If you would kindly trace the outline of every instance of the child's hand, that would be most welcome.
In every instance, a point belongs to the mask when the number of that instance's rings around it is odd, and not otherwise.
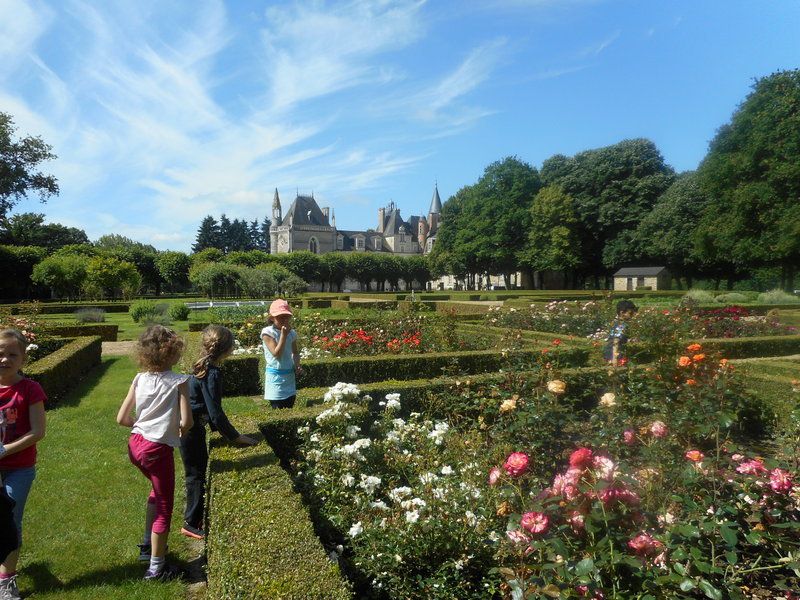
[[[193,424],[185,423],[186,422],[181,422],[179,426],[180,434],[179,432],[180,437],[184,437],[187,432],[191,429]]]
[[[257,444],[258,440],[249,436],[243,434],[234,440],[237,444],[245,446],[252,446]]]
[[[290,330],[287,326],[282,326],[281,329],[281,337],[286,337],[288,334]]]
[[[295,371],[296,375],[302,375],[303,371],[304,372],[302,367],[299,365],[298,364],[295,368]]]

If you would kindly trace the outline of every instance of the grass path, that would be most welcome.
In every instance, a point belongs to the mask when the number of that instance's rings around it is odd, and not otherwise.
[[[25,545],[22,552],[19,585],[24,596],[38,599],[151,600],[186,598],[186,583],[146,583],[141,580],[146,565],[137,562],[137,544],[141,539],[145,505],[149,484],[128,459],[125,444],[130,431],[115,424],[116,412],[137,369],[128,357],[108,357],[57,407],[48,411],[47,436],[39,445],[38,472],[25,513]],[[198,557],[188,540],[179,534],[184,498],[182,465],[176,450],[176,496],[168,558],[184,564]]]

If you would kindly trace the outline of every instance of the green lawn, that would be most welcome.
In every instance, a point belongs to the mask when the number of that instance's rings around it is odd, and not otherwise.
[[[25,546],[22,553],[19,583],[23,594],[36,598],[59,600],[159,599],[186,598],[186,583],[147,583],[140,581],[146,566],[137,561],[137,544],[141,539],[145,504],[150,484],[128,460],[126,446],[129,430],[115,424],[116,413],[136,371],[132,362],[126,357],[108,358],[61,404],[48,411],[47,436],[39,445],[38,474],[26,509],[25,522]],[[184,500],[183,475],[180,457],[176,450],[176,499],[168,559],[184,564],[197,558],[197,551],[192,552],[189,541],[178,533],[181,523]],[[229,410],[252,408],[252,400],[243,398],[230,401]]]

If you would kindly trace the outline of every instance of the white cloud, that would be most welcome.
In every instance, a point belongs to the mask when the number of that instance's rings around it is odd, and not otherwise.
[[[589,46],[579,52],[579,56],[585,57],[590,56],[597,56],[614,43],[621,35],[621,30],[616,30],[610,34],[600,42]]]

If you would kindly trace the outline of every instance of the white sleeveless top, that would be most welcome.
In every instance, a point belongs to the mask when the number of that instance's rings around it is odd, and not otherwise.
[[[168,445],[174,447],[180,446],[180,411],[178,386],[188,380],[188,375],[177,374],[171,371],[145,372],[137,374],[134,381],[136,404],[136,419],[131,433],[138,433],[149,441]]]

